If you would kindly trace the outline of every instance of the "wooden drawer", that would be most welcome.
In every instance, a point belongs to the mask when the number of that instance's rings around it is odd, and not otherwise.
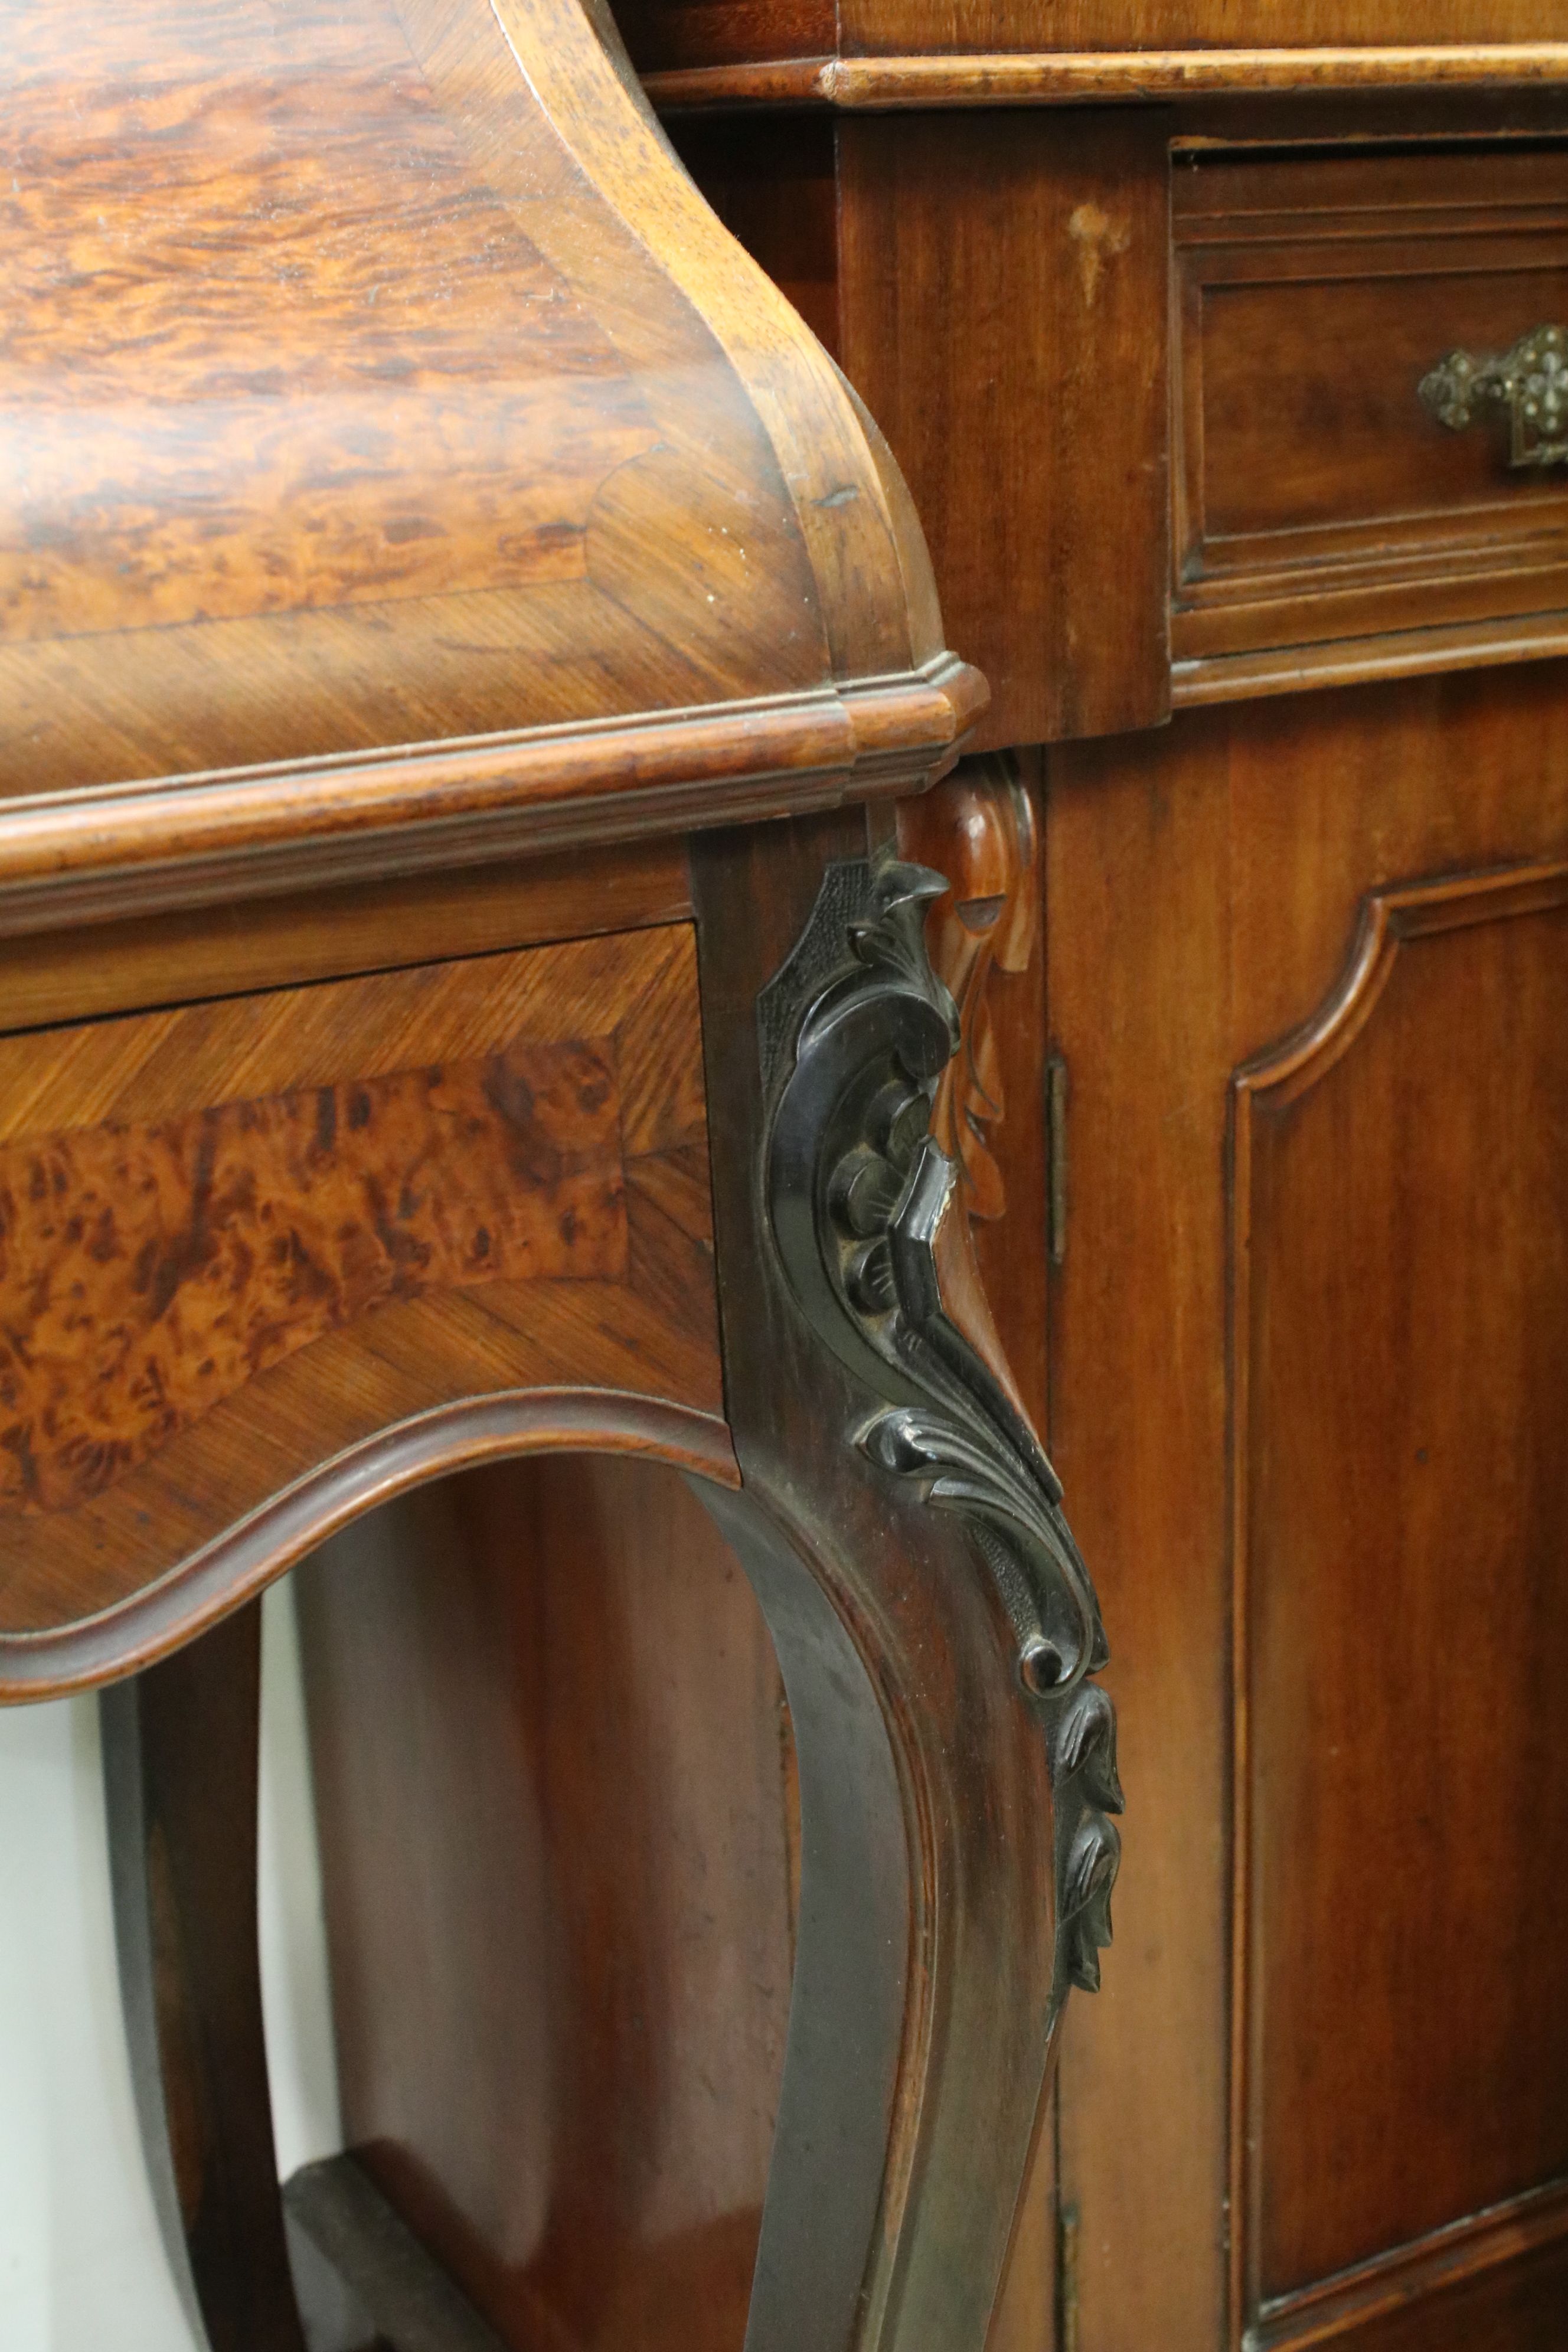
[[[1367,667],[1386,667],[1388,634],[1439,633],[1469,656],[1562,632],[1568,598],[1568,467],[1510,466],[1508,430],[1500,414],[1453,432],[1429,414],[1419,394],[1424,376],[1456,349],[1499,355],[1539,325],[1568,322],[1568,147],[1531,144],[1362,148],[1350,153],[1201,150],[1178,154],[1174,176],[1175,308],[1173,652],[1179,667],[1231,662],[1274,648],[1364,646]]]
[[[316,1534],[332,1508],[405,1484],[420,1442],[494,1404],[519,1451],[525,1400],[583,1392],[714,1417],[721,1410],[694,932],[675,922],[635,932],[458,958],[0,1036],[0,1681],[33,1687],[98,1667],[134,1617],[161,1641]]]

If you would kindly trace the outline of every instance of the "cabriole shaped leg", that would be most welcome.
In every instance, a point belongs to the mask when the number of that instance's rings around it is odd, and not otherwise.
[[[1060,1491],[1003,1360],[975,1271],[958,1170],[931,1130],[931,1098],[959,1042],[956,1010],[926,956],[923,919],[942,880],[885,852],[869,859],[846,823],[710,841],[698,858],[706,1035],[730,1418],[743,1473],[742,1493],[715,1506],[758,1586],[795,1714],[802,1777],[802,1925],[783,2094],[747,2350],[983,2352],[1058,2018],[1069,1985],[1095,1985],[1119,1850],[1113,1717],[1092,1675],[1107,1656],[1093,1591],[1060,1509]]]

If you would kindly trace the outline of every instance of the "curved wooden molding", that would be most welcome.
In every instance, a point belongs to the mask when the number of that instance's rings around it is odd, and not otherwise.
[[[663,1464],[721,1486],[736,1489],[742,1483],[727,1426],[718,1416],[654,1398],[589,1389],[560,1389],[500,1394],[436,1409],[348,1450],[277,1495],[242,1522],[115,1607],[55,1631],[0,1634],[0,1700],[41,1699],[86,1689],[142,1669],[179,1648],[257,1593],[348,1522],[415,1486],[499,1457],[562,1451],[633,1455]]]
[[[1309,1091],[1348,1050],[1369,1019],[1391,974],[1400,947],[1405,941],[1545,908],[1568,898],[1568,864],[1552,861],[1433,880],[1372,894],[1364,901],[1344,971],[1322,1006],[1300,1028],[1237,1071],[1234,1082],[1240,1143],[1254,1104],[1282,1108]]]
[[[985,684],[970,666],[944,655],[907,678],[858,680],[839,689],[495,737],[37,796],[0,807],[0,935],[123,915],[130,886],[142,913],[282,891],[308,882],[339,883],[483,863],[496,857],[730,824],[921,792],[955,759],[963,736],[987,699]]]
[[[1568,629],[1559,616],[1548,614],[1389,633],[1360,640],[1339,640],[1268,651],[1201,656],[1173,664],[1171,682],[1173,706],[1178,709],[1307,691],[1321,687],[1500,667],[1562,656],[1568,649]]]
[[[563,8],[558,0],[494,0],[497,18],[559,137],[705,320],[753,401],[777,456],[824,598],[824,612],[837,676],[929,660],[941,650],[941,623],[931,564],[914,510],[887,444],[824,351],[770,278],[741,248],[674,161],[625,50],[605,0]],[[405,19],[420,43],[432,0],[399,0]],[[890,562],[904,594],[889,597]]]
[[[1568,42],[1274,48],[1154,49],[1098,52],[990,53],[851,58],[825,57],[658,70],[643,78],[650,101],[664,111],[752,103],[813,103],[849,110],[895,110],[913,108],[1153,101],[1227,95],[1541,87],[1568,82]]]

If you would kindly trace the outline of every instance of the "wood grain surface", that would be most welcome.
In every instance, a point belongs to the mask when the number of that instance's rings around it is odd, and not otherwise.
[[[1555,1734],[1545,1696],[1568,1668],[1568,1616],[1558,1597],[1568,1491],[1548,1425],[1568,1378],[1568,1270],[1557,1173],[1568,1139],[1568,1067],[1557,1009],[1568,967],[1568,864],[1501,868],[1373,896],[1344,980],[1307,1031],[1240,1074],[1236,1098],[1232,1375],[1236,1405],[1238,2115],[1247,2224],[1245,2299],[1279,2342],[1340,2317],[1347,2343],[1377,2314],[1366,2264],[1388,2309],[1410,2293],[1433,2234],[1482,2213],[1494,2235],[1555,2184],[1554,2234],[1566,2231],[1568,2042],[1554,2024],[1567,1919]],[[1489,2000],[1473,1954],[1490,1930],[1508,1998]],[[1456,1988],[1472,1985],[1464,2035],[1443,2032]],[[1390,1677],[1378,1629],[1396,1644],[1404,1670]]]
[[[941,1087],[932,1122],[947,1150],[965,1163],[973,1244],[994,1327],[1026,1412],[1042,1432],[1048,1423],[1046,1254],[1039,1245],[1041,1208],[1047,1195],[1045,1069],[1047,1055],[1038,757],[1026,753],[963,761],[951,777],[900,812],[900,852],[946,875],[953,887],[927,919],[932,963],[959,1002],[963,1037]],[[1018,2201],[1014,2238],[986,2352],[1050,2352],[1056,2341],[1058,2259],[1054,2105],[1044,2120]]]
[[[562,1045],[510,1045],[483,1057],[225,1103],[163,1121],[48,1134],[0,1149],[0,1507],[56,1512],[103,1491],[239,1386],[313,1340],[387,1303],[500,1281],[624,1278],[627,1249],[613,1044],[609,1038]]]
[[[514,847],[702,822],[707,790],[722,815],[794,796],[918,786],[947,758],[981,688],[942,654],[929,566],[897,471],[805,328],[727,236],[669,159],[607,26],[594,27],[573,0],[370,0],[136,5],[106,22],[82,0],[20,0],[0,63],[0,177],[15,291],[0,367],[7,463],[0,470],[0,795],[28,809],[0,833],[0,884],[140,869],[144,898],[235,893],[300,881],[300,845],[381,872],[486,856],[499,827]],[[870,702],[849,710],[838,688],[874,678]]]
[[[1040,2134],[1049,2036],[1049,1781],[1038,1726],[1020,1701],[999,1612],[956,1516],[928,1508],[913,1485],[880,1477],[844,1435],[865,1425],[869,1391],[816,1342],[758,1234],[755,1176],[766,1115],[753,1033],[710,1019],[706,1033],[728,1407],[745,1483],[735,1496],[710,1488],[710,1507],[741,1555],[763,1604],[789,1696],[800,1771],[801,1885],[795,1996],[750,2323],[752,2352],[856,2346],[982,2347],[991,2332],[1008,2252],[1030,2234],[1017,2202]],[[864,831],[817,824],[709,838],[693,851],[705,1003],[750,1003],[794,948],[819,891],[826,860],[864,854]]]
[[[756,1602],[732,1554],[679,1478],[639,1465],[564,1458],[496,1465],[410,1497],[338,1538],[300,1571],[299,1587],[345,2130],[361,2160],[509,2347],[574,2344],[589,2352],[739,2352],[744,2333],[787,2022],[793,1954],[779,1673]]]
[[[683,121],[674,126],[683,157],[721,215],[826,337],[888,436],[921,514],[948,628],[990,681],[991,701],[969,739],[976,750],[1156,724],[1169,710],[1169,509],[1166,485],[1169,119],[1157,108],[1046,121],[1025,113],[824,121]]]
[[[253,1603],[152,1670],[102,1694],[100,1718],[121,1995],[143,2158],[169,2272],[193,2335],[214,2352],[306,2352],[287,2261],[269,2095],[258,1958],[258,1883],[261,1630],[259,1605]]]
[[[1561,42],[1466,43],[1436,47],[1402,44],[1289,47],[1201,46],[1038,50],[1021,38],[1017,47],[881,55],[825,55],[817,46],[791,55],[772,52],[752,62],[754,11],[735,11],[716,38],[706,22],[721,12],[706,7],[639,11],[632,20],[647,95],[661,110],[805,104],[850,111],[901,111],[922,109],[1156,102],[1205,98],[1356,97],[1382,91],[1549,92],[1568,79],[1568,45]],[[732,44],[742,52],[731,62],[710,62]],[[831,43],[837,27],[829,21],[816,37]]]
[[[1560,1113],[1556,1035],[1560,918],[1522,912],[1400,948],[1405,994],[1384,992],[1357,1044],[1303,1102],[1320,1180],[1300,1218],[1254,1218],[1278,1322],[1257,1436],[1277,1509],[1250,1522],[1248,1582],[1270,1678],[1257,1691],[1250,1826],[1231,1809],[1229,1425],[1252,1428],[1231,1377],[1226,1132],[1232,1076],[1330,1003],[1368,894],[1561,858],[1568,843],[1568,694],[1557,664],[1181,714],[1165,735],[1052,753],[1045,824],[1051,1025],[1071,1068],[1069,1238],[1051,1297],[1052,1447],[1101,1580],[1140,1861],[1119,1894],[1118,1962],[1100,2000],[1069,2017],[1061,2068],[1062,2197],[1080,2213],[1079,2343],[1096,2352],[1142,2352],[1150,2342],[1218,2344],[1272,2323],[1249,2274],[1277,2294],[1335,2262],[1388,2256],[1394,2269],[1360,2306],[1281,2308],[1276,2340],[1368,2345],[1555,2344],[1562,2263],[1510,2207],[1457,2250],[1420,2233],[1472,2219],[1478,2200],[1560,2190],[1565,2052],[1559,2023],[1562,1781],[1549,1663],[1563,1641],[1557,1479],[1559,1192],[1547,1154]],[[1269,1925],[1246,2013],[1230,2010],[1230,1838],[1269,1858]],[[1247,2108],[1227,2115],[1232,2021],[1269,2086],[1267,2131],[1247,2164]],[[1268,2273],[1226,2273],[1223,2213],[1246,2182],[1237,2247],[1267,2248]]]
[[[194,1564],[251,1514],[363,1444],[441,1407],[529,1390],[603,1389],[712,1415],[720,1409],[695,977],[690,929],[680,926],[200,1003],[0,1040],[0,1285],[5,1337],[0,1577],[7,1676],[50,1671],[65,1629]],[[100,1667],[132,1633],[102,1628]]]
[[[1488,428],[1455,435],[1428,415],[1417,395],[1423,375],[1455,349],[1500,353],[1531,328],[1568,315],[1568,226],[1561,147],[1499,144],[1453,152],[1346,147],[1310,154],[1198,149],[1178,158],[1173,182],[1178,329],[1173,647],[1178,659],[1201,661],[1290,644],[1333,643],[1342,662],[1353,639],[1560,612],[1568,595],[1568,500],[1555,473],[1510,471],[1505,437]]]
[[[1037,1244],[1047,1188],[1046,1024],[1037,755],[990,755],[963,762],[949,780],[900,811],[900,852],[949,877],[952,893],[935,904],[927,926],[931,961],[960,1004],[961,1048],[939,1086],[931,1124],[945,1150],[964,1167],[974,1249],[1003,1349],[1036,1427],[1047,1425],[1045,1259]]]
[[[105,1013],[145,1010],[199,998],[376,971],[412,964],[669,924],[689,917],[690,897],[683,845],[661,841],[397,877],[147,915],[124,911],[112,922],[0,940],[0,986],[9,1016],[18,1028],[70,1024]]]
[[[641,70],[763,66],[787,60],[836,64],[851,89],[888,71],[890,85],[910,66],[933,86],[940,103],[944,68],[950,90],[978,68],[1016,60],[1044,81],[1052,66],[1068,68],[1057,94],[1071,94],[1068,75],[1094,68],[1135,95],[1141,68],[1151,65],[1158,78],[1150,95],[1172,95],[1169,68],[1184,59],[1197,75],[1257,72],[1262,60],[1300,72],[1330,59],[1349,76],[1360,58],[1367,76],[1404,73],[1563,71],[1568,43],[1542,37],[1554,29],[1527,0],[1309,0],[1285,17],[1272,0],[1066,0],[1044,13],[1026,0],[962,0],[943,8],[934,0],[848,0],[837,13],[818,0],[625,0],[619,15],[634,58]]]

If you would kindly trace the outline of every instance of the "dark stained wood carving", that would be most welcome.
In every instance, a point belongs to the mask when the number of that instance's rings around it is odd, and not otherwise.
[[[1462,2290],[1490,2326],[1516,2291],[1534,2313],[1523,2256],[1568,2243],[1568,2150],[1559,2074],[1540,2032],[1519,2032],[1511,2002],[1538,2016],[1556,1997],[1567,1924],[1555,1740],[1537,1696],[1568,1672],[1563,1455],[1538,1414],[1568,1379],[1568,1269],[1561,1210],[1568,1090],[1560,1004],[1568,962],[1568,864],[1557,859],[1382,890],[1369,898],[1346,975],[1317,1018],[1236,1077],[1233,1266],[1237,2046],[1232,2151],[1238,2323],[1257,2345],[1405,2343],[1394,2315],[1424,2309],[1411,2344],[1465,2342]],[[1452,1993],[1475,1949],[1495,1939],[1510,2000],[1448,2036]],[[1391,1674],[1377,1625],[1399,1641],[1399,1671]]]
[[[965,1518],[929,1503],[921,1480],[891,1475],[853,1440],[887,1400],[822,1337],[796,1297],[763,1193],[773,1109],[752,1020],[714,1019],[714,1008],[774,1003],[768,1065],[777,1088],[793,1068],[794,1021],[823,988],[860,970],[843,929],[789,1016],[770,987],[808,929],[826,871],[865,863],[863,827],[817,822],[716,837],[694,845],[728,1414],[744,1484],[737,1495],[709,1486],[703,1496],[752,1576],[780,1663],[794,1728],[800,1803],[800,1886],[791,2021],[749,2320],[747,2351],[980,2351],[988,2340],[1057,2037],[1053,1799],[1047,1745],[1007,1665],[1008,1625]]]
[[[657,1404],[713,1429],[721,1406],[692,933],[680,925],[299,988],[0,1040],[0,1324],[6,1430],[0,1454],[0,1680],[76,1676],[88,1656],[70,1626],[97,1614],[96,1671],[114,1663],[136,1622],[110,1622],[143,1588],[182,1626],[225,1589],[224,1546],[247,1548],[246,1581],[282,1563],[280,1511],[298,1551],[334,1479],[387,1476],[388,1447],[441,1448],[432,1415],[513,1398],[603,1391],[606,1427]]]
[[[859,1446],[892,1478],[913,1481],[933,1506],[957,1513],[970,1531],[1012,1630],[1021,1689],[1041,1716],[1051,1755],[1056,1817],[1057,1958],[1052,2002],[1061,2003],[1070,1984],[1097,1989],[1121,1843],[1109,1815],[1121,1810],[1113,1709],[1091,1677],[1109,1659],[1097,1601],[1061,1509],[1062,1494],[1003,1359],[972,1255],[959,1170],[931,1129],[933,1097],[962,1041],[957,1008],[931,967],[922,930],[928,907],[947,889],[942,876],[887,857],[830,867],[807,931],[758,1007],[765,1088],[776,1088],[766,1176],[772,1226],[796,1299],[817,1335],[885,1406],[858,1433]]]

